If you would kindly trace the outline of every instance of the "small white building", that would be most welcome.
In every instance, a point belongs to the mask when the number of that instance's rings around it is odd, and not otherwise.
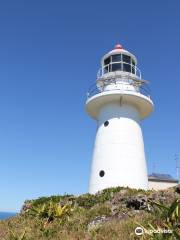
[[[173,178],[171,175],[167,174],[162,174],[152,173],[152,174],[148,176],[148,181],[149,189],[160,190],[166,189],[178,185],[179,181],[178,180]]]

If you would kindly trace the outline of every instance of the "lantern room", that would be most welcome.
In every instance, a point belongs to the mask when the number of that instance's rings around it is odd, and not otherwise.
[[[126,72],[132,74],[138,75],[141,78],[140,70],[137,67],[137,60],[135,56],[126,50],[122,48],[123,47],[119,44],[117,44],[113,50],[104,55],[101,61],[101,68],[99,74],[98,72],[98,77],[102,77],[102,75],[112,72],[119,71]]]

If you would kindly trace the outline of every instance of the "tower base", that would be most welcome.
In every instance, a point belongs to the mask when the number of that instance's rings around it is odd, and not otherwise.
[[[139,189],[148,189],[148,182],[146,162],[145,159],[144,146],[141,128],[140,125],[140,115],[138,111],[135,107],[128,105],[122,105],[122,106],[118,103],[112,102],[101,107],[98,117],[98,126],[94,148],[93,155],[92,166],[90,178],[89,188],[89,192],[93,194],[105,188],[121,186]]]

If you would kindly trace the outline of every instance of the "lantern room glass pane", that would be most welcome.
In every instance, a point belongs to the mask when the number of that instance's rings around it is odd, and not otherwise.
[[[122,54],[124,55],[122,55],[123,59],[123,62],[125,62],[130,64],[131,62],[131,57],[127,55]]]
[[[122,69],[121,63],[116,63],[112,64],[112,71],[121,71]]]
[[[135,62],[132,58],[132,65],[134,65],[135,67]]]
[[[112,55],[112,62],[120,62],[122,59],[121,54],[114,54],[116,55]]]
[[[112,72],[112,64],[107,65],[109,66],[109,72]]]
[[[106,58],[104,61],[104,65],[108,65],[110,62],[110,57]]]
[[[132,73],[135,74],[135,66],[132,65],[131,69],[132,67]]]
[[[123,64],[123,71],[127,72],[131,72],[131,65],[127,64]]]
[[[105,74],[109,72],[109,66],[108,66],[104,67],[103,75],[104,74]]]

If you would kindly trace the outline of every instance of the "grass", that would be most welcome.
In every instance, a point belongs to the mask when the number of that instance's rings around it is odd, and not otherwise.
[[[0,221],[0,240],[48,240],[82,240],[110,240],[153,239],[178,239],[180,232],[179,233],[180,221],[180,203],[177,199],[177,195],[173,189],[163,193],[163,197],[161,191],[157,192],[131,189],[117,187],[119,188],[114,188],[106,189],[95,195],[85,194],[78,197],[71,195],[44,197],[34,200],[26,201],[20,214],[15,217],[4,221]],[[140,237],[137,236],[134,231],[137,226],[142,226],[143,230],[164,228],[173,229],[174,234],[169,235],[145,234]],[[144,209],[135,210],[133,207],[129,207],[128,203],[129,199],[137,198],[142,196],[146,197],[147,201]],[[152,200],[154,193],[156,197],[155,201]]]

